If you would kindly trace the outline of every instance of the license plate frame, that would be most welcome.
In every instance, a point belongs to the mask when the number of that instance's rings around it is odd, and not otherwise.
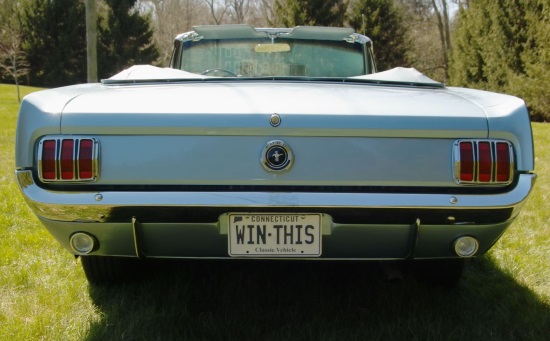
[[[320,257],[322,252],[322,214],[270,213],[228,213],[228,254],[232,257],[262,257],[271,258],[276,257]]]

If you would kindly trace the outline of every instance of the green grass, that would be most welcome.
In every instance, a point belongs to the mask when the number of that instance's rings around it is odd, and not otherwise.
[[[550,205],[550,124],[533,124],[535,136],[537,184],[521,215],[489,253],[468,263],[463,279],[457,288],[450,290],[431,287],[409,278],[397,283],[387,282],[374,263],[237,262],[199,261],[152,263],[145,280],[109,288],[88,286],[79,263],[50,236],[26,206],[14,180],[14,137],[18,105],[14,86],[0,85],[0,335],[7,340],[217,340],[225,339],[294,340],[542,340],[550,337]],[[36,89],[24,88],[25,94]]]

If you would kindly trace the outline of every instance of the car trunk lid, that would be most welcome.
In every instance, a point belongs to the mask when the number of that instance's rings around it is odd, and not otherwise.
[[[434,138],[483,138],[487,136],[487,122],[484,112],[475,104],[451,93],[446,89],[427,89],[423,87],[394,87],[360,84],[285,82],[258,82],[190,82],[181,84],[159,85],[104,86],[101,90],[81,95],[69,102],[63,111],[61,128],[63,134],[94,134],[100,131],[105,134],[158,135],[242,135],[399,137]],[[278,114],[283,121],[276,129],[270,125],[269,118],[273,114]]]

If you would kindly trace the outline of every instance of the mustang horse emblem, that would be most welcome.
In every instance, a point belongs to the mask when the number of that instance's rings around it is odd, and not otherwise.
[[[293,162],[293,154],[289,146],[284,142],[279,140],[275,140],[267,143],[262,153],[261,162],[263,166],[267,171],[272,172],[276,172],[288,170],[291,166]]]

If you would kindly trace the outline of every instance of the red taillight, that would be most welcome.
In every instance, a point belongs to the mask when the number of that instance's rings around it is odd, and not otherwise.
[[[82,179],[89,179],[93,178],[93,161],[94,157],[93,150],[93,141],[90,139],[85,139],[80,141],[80,148],[78,160],[79,178]]]
[[[498,142],[496,145],[496,180],[499,182],[507,182],[510,180],[511,168],[511,160],[510,149],[508,143],[502,142]]]
[[[490,182],[492,179],[492,165],[491,144],[488,142],[483,142],[479,141],[478,144],[478,181],[483,182]]]
[[[57,140],[44,140],[42,147],[41,164],[42,178],[48,180],[52,180],[56,179],[56,165],[57,161],[56,152]]]
[[[42,140],[39,151],[39,174],[42,181],[50,182],[59,181],[63,182],[76,181],[95,181],[98,176],[98,143],[96,139],[90,138],[73,137],[69,138],[59,137],[49,137]]]
[[[74,140],[70,139],[65,139],[67,140],[62,140],[61,145],[61,155],[60,159],[61,173],[61,179],[66,180],[70,180],[74,179]]]
[[[513,178],[514,160],[512,147],[509,142],[501,140],[460,140],[455,142],[454,157],[455,159],[454,176],[457,183],[474,184],[507,184],[511,182]]]
[[[462,141],[464,142],[460,142],[460,181],[470,182],[474,180],[475,165],[474,158],[474,151],[472,142],[468,142]]]

